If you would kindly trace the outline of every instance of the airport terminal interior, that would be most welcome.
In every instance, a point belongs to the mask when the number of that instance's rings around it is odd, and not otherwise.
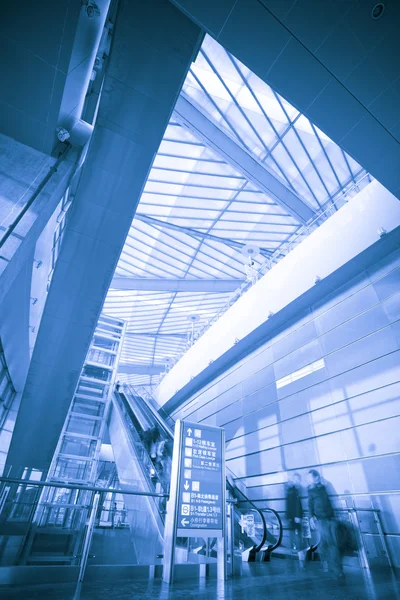
[[[396,0],[22,0],[0,4],[0,173],[0,598],[72,600],[179,600],[319,599],[382,600],[400,598],[400,1]]]

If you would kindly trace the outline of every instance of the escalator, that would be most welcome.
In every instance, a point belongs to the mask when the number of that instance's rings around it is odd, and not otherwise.
[[[146,491],[168,495],[169,491],[169,482],[170,476],[168,476],[167,465],[171,460],[165,461],[165,465],[158,459],[157,450],[160,437],[156,438],[156,433],[153,424],[144,418],[144,416],[138,405],[137,399],[129,398],[122,393],[115,393],[115,398],[114,407],[118,407],[120,415],[122,416],[125,426],[125,430],[129,436],[130,444],[140,465],[143,476],[146,486]],[[157,517],[163,525],[165,521],[166,505],[166,498],[158,498],[154,501],[157,512]],[[154,452],[151,451],[154,445]]]
[[[258,561],[269,562],[272,553],[280,544],[282,540],[283,530],[281,520],[277,512],[272,509],[266,508],[259,508],[241,491],[239,487],[229,482],[229,478],[227,478],[227,489],[236,500],[234,513],[235,519],[235,540],[242,552],[242,559],[247,562],[253,562]]]
[[[134,388],[126,385],[114,393],[114,406],[122,417],[142,470],[148,491],[168,494],[171,474],[174,423],[171,418],[165,419],[160,415],[153,399],[140,393]],[[259,561],[268,561],[272,552],[282,541],[282,524],[276,511],[267,508],[259,509],[234,482],[233,475],[228,470],[226,483],[227,487],[227,501],[231,508],[230,514],[233,521],[232,534],[233,550],[240,551],[243,560],[250,562]],[[207,556],[211,558],[216,557],[216,550],[214,544],[200,538],[185,541],[189,548],[188,552]],[[164,498],[155,505],[159,522],[163,524],[165,520],[166,502]],[[163,535],[161,526],[159,535]]]

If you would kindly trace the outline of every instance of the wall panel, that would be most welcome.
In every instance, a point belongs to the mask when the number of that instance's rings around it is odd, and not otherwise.
[[[375,264],[317,304],[308,308],[275,337],[265,340],[265,345],[235,365],[199,392],[183,406],[174,413],[175,417],[201,418],[206,422],[225,426],[227,442],[227,464],[234,474],[246,484],[248,496],[260,506],[270,506],[285,515],[285,482],[290,471],[299,471],[305,487],[308,469],[318,468],[326,481],[336,507],[379,508],[394,562],[400,567],[400,298],[400,250]],[[301,376],[295,372],[321,359],[318,370]],[[373,527],[372,513],[363,513],[366,528]],[[293,381],[277,381],[288,375]],[[308,491],[304,488],[304,501]]]
[[[330,308],[326,305],[327,310],[323,311],[315,320],[315,327],[320,335],[332,330],[356,316],[361,314],[373,306],[379,303],[377,295],[371,285],[367,285],[367,283],[364,279],[360,284],[360,289],[350,295],[343,298],[339,301],[334,302]]]
[[[381,301],[398,292],[400,287],[400,266],[388,273],[383,277],[379,279],[373,283],[374,290],[375,290],[378,297]]]
[[[400,292],[399,292],[391,296],[382,303],[382,307],[390,323],[394,323],[396,321],[400,319]],[[400,290],[400,285],[399,288]]]
[[[283,358],[275,362],[274,365],[275,375],[277,380],[287,376],[311,363],[316,361],[322,357],[322,350],[318,339],[315,339],[300,347]]]

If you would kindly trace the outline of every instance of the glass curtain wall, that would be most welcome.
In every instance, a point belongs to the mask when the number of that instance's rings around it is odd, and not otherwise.
[[[113,383],[115,379],[120,347],[124,333],[124,325],[123,321],[106,317],[102,315],[99,320],[81,374],[78,384],[59,443],[50,472],[50,479],[55,480],[65,480],[83,483],[93,483],[97,473],[98,457],[100,452]]]
[[[40,495],[32,482],[19,485],[15,496],[9,507],[6,521],[26,523],[26,537],[19,538],[18,564],[37,564],[44,565],[63,564],[68,565],[79,564],[87,523],[93,500],[93,492],[87,489],[76,489],[72,484],[109,487],[110,481],[101,479],[101,450],[106,431],[106,424],[125,326],[123,321],[101,315],[93,337],[47,478],[48,482],[58,485],[64,484],[68,487],[46,487]],[[34,479],[35,473],[24,473],[24,479]]]

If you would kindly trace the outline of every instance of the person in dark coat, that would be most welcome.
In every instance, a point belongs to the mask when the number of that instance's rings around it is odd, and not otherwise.
[[[288,481],[288,485],[286,495],[286,514],[290,535],[290,539],[291,549],[297,551],[301,567],[304,567],[306,551],[305,550],[307,544],[302,535],[302,526],[303,510],[301,500],[301,493],[302,489],[301,484],[301,477],[299,473],[295,472],[292,477],[292,479]]]
[[[324,568],[330,571],[339,578],[343,578],[342,556],[339,549],[338,530],[337,522],[334,517],[334,513],[331,501],[328,495],[325,485],[322,484],[320,474],[314,469],[309,471],[309,478],[308,501],[310,521],[313,527],[318,527],[320,534],[319,551],[324,562]]]

